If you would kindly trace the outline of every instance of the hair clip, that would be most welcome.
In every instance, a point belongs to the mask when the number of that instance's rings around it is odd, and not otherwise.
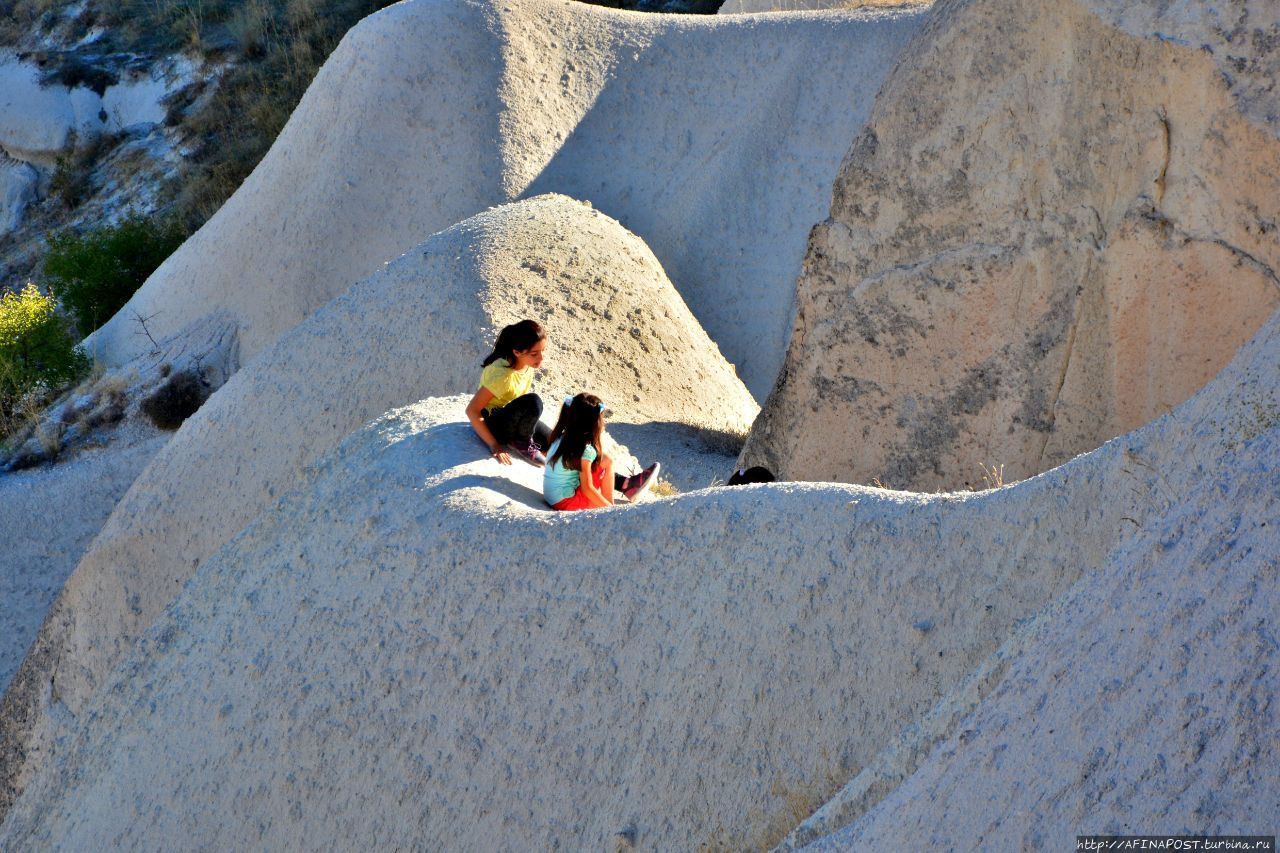
[[[573,404],[575,397],[572,395],[566,395],[563,402],[565,406],[570,406]]]
[[[601,401],[601,402],[597,404],[597,408],[602,411],[605,409],[605,405],[603,401]]]

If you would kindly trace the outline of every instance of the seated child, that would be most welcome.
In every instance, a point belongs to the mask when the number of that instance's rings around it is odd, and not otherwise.
[[[613,491],[618,490],[630,501],[634,502],[656,478],[661,466],[656,462],[630,478],[614,474],[612,459],[602,452],[601,446],[605,417],[604,405],[596,395],[579,394],[566,397],[556,425],[551,434],[544,476],[544,498],[555,510],[575,510],[610,506],[614,505]]]

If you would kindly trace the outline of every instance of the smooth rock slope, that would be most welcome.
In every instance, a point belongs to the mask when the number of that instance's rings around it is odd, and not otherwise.
[[[300,474],[348,434],[388,409],[427,396],[474,390],[495,329],[525,317],[537,318],[548,330],[549,346],[537,388],[551,406],[566,393],[590,389],[608,402],[619,425],[642,442],[647,430],[742,435],[758,410],[753,400],[692,316],[643,242],[595,209],[562,196],[546,196],[491,210],[434,236],[327,306],[230,379],[184,426],[131,487],[69,579],[0,707],[0,799],[10,800],[89,701],[102,679],[172,600],[192,572],[258,515],[293,488]],[[478,459],[487,455],[477,438],[468,447]]]
[[[781,362],[793,311],[794,285],[809,228],[825,214],[836,169],[901,46],[920,23],[920,12],[852,12],[820,16],[772,16],[767,20],[638,14],[548,0],[469,2],[462,0],[417,0],[392,6],[354,27],[325,65],[271,151],[232,199],[158,271],[127,307],[91,339],[103,359],[120,364],[139,352],[132,312],[151,318],[158,337],[172,335],[211,311],[225,310],[235,317],[246,362],[382,262],[491,205],[549,191],[589,201],[647,241],[696,316],[755,394],[765,395]]]
[[[193,836],[220,846],[356,844],[480,847],[512,841],[539,846],[765,846],[786,830],[798,807],[849,777],[866,792],[842,817],[867,816],[828,846],[885,845],[904,826],[910,839],[949,846],[1048,846],[1063,831],[1135,831],[1149,820],[1194,831],[1244,831],[1266,817],[1277,792],[1266,763],[1277,728],[1268,699],[1277,650],[1264,621],[1277,602],[1275,511],[1280,448],[1280,317],[1275,317],[1224,373],[1176,413],[1042,476],[983,495],[912,495],[831,484],[786,484],[702,491],[633,508],[560,516],[536,509],[531,470],[512,478],[471,454],[457,396],[395,411],[348,439],[289,494],[207,562],[92,701],[56,761],[46,764],[3,826],[0,844],[79,847],[105,835],[125,846],[171,846]],[[882,750],[897,741],[901,762],[884,762]],[[506,544],[475,542],[500,528]]]
[[[744,455],[747,462],[765,464],[790,478],[884,482],[899,489],[957,488],[980,481],[981,465],[1004,465],[1007,480],[1041,472],[1171,410],[1210,379],[1280,303],[1280,142],[1276,123],[1256,119],[1278,100],[1225,76],[1222,55],[1237,55],[1241,69],[1274,68],[1280,53],[1274,12],[1237,2],[1241,30],[1223,33],[1186,23],[1212,11],[1189,3],[1179,17],[1140,3],[1123,14],[1127,29],[1082,0],[1029,6],[1010,0],[941,3],[882,93],[865,132],[855,142],[836,182],[830,218],[815,230],[798,288],[798,309],[787,360]],[[850,439],[832,444],[832,430]]]
[[[4,546],[0,553],[0,693],[5,690],[36,637],[41,622],[65,582],[131,483],[165,442],[154,438],[128,447],[115,447],[109,452],[90,453],[70,463],[46,469],[11,473],[0,476],[0,530],[4,531]]]
[[[796,802],[813,802],[868,761],[900,726],[929,707],[1027,617],[1109,553],[1150,506],[1101,499],[1156,483],[1149,471],[1122,472],[1116,452],[999,493],[927,497],[833,485],[793,484],[710,490],[608,511],[559,516],[537,507],[536,471],[507,471],[475,454],[458,397],[397,410],[351,438],[307,475],[305,481],[197,569],[177,599],[81,712],[76,731],[14,807],[0,844],[75,847],[104,836],[125,847],[173,846],[193,837],[217,846],[377,846],[600,848],[630,828],[644,849],[761,845],[789,829]]]
[[[1274,317],[1221,378],[1177,412],[1140,433],[1148,445],[1129,465],[1154,464],[1164,475],[1149,499],[1162,509],[1135,530],[1130,540],[984,664],[989,693],[981,703],[955,714],[935,734],[915,772],[906,779],[856,779],[858,792],[902,781],[881,803],[816,849],[946,846],[960,848],[1051,848],[1078,834],[1141,834],[1155,827],[1172,834],[1253,834],[1270,832],[1280,808],[1280,780],[1273,768],[1280,733],[1278,647],[1271,619],[1280,604],[1280,457],[1280,317]],[[1098,453],[1120,445],[1133,454],[1128,435]],[[852,808],[840,816],[847,821],[860,812]]]
[[[813,69],[823,46],[872,33],[844,12],[680,23],[530,0],[503,5],[418,2],[371,18],[326,69],[275,150],[234,201],[149,283],[139,303],[171,312],[164,332],[243,346],[244,365],[179,432],[135,482],[77,567],[0,706],[0,849],[369,847],[638,849],[846,847],[1053,848],[1080,832],[1258,832],[1279,810],[1276,638],[1268,620],[1280,602],[1280,329],[1274,223],[1280,12],[1262,3],[943,0],[905,51],[839,173],[829,219],[812,233],[788,360],[743,455],[811,476],[847,476],[868,459],[891,484],[973,480],[969,461],[1005,462],[1013,479],[1088,451],[1009,487],[980,493],[916,494],[827,482],[712,488],[603,511],[556,515],[540,504],[538,471],[488,460],[460,413],[495,327],[529,315],[551,330],[543,396],[591,387],[617,411],[612,449],[646,456],[669,435],[732,439],[757,410],[731,363],[735,346],[767,348],[778,308],[761,279],[717,277],[757,251],[782,266],[780,243],[736,244],[771,215],[797,216],[794,150],[778,145],[793,114],[797,141],[846,119]],[[738,124],[652,111],[646,138],[626,118],[641,102],[693,109],[741,105]],[[483,210],[490,191],[510,199],[564,182],[592,188],[627,215],[551,194]],[[738,73],[752,61],[764,77],[681,79],[703,57]],[[722,266],[691,287],[686,260],[696,254]],[[692,227],[727,209],[720,247]],[[411,227],[480,204],[434,236]],[[372,259],[400,238],[412,249],[374,273]],[[392,93],[405,121],[388,121],[377,92]],[[396,30],[443,33],[429,48]],[[99,342],[130,353],[119,325]],[[481,82],[434,87],[471,69]]]

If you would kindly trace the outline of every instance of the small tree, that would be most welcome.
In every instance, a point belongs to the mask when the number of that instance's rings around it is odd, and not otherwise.
[[[150,275],[185,239],[185,230],[175,220],[157,221],[133,213],[117,224],[100,227],[82,234],[70,229],[48,238],[50,249],[43,266],[48,285],[75,319],[79,333],[85,337],[104,323],[123,307]]]
[[[58,314],[55,300],[29,283],[20,293],[7,293],[0,297],[0,434],[11,431],[15,417],[24,399],[33,392],[56,390],[76,380],[88,370],[91,360],[77,347],[63,317]]]

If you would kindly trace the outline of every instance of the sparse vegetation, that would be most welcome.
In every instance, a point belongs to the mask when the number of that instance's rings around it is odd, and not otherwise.
[[[185,237],[185,230],[174,221],[159,221],[131,214],[116,225],[103,226],[83,234],[68,230],[49,238],[50,249],[44,264],[46,281],[75,320],[81,336],[88,335],[118,311],[156,268],[179,246]]]
[[[14,43],[18,36],[38,23],[45,24],[56,8],[60,5],[59,0],[0,0],[0,38],[6,43]]]
[[[208,219],[248,176],[268,150],[318,70],[347,31],[362,18],[391,4],[393,0],[126,0],[102,11],[102,23],[112,27],[112,47],[119,52],[154,55],[190,50],[212,62],[226,63],[226,70],[210,97],[198,100],[195,92],[175,96],[168,121],[185,131],[194,153],[186,168],[172,178],[168,191],[178,217],[192,230]]]
[[[29,284],[20,292],[0,295],[0,437],[8,436],[32,421],[34,414],[45,402],[44,397],[67,386],[89,371],[90,360],[76,345],[63,317],[58,313],[55,300],[37,289],[34,284]]]
[[[983,463],[979,463],[983,473],[983,480],[986,489],[991,489],[1003,487],[1004,483],[1004,464],[994,465],[989,466]]]
[[[195,413],[210,394],[210,388],[195,371],[185,370],[171,375],[164,384],[141,402],[141,410],[158,428],[166,430],[177,430],[190,415]]]
[[[75,210],[94,192],[93,173],[96,165],[123,140],[120,135],[103,133],[93,137],[84,145],[79,145],[73,133],[64,153],[57,158],[54,172],[50,179],[50,194],[60,201],[65,210]]]
[[[650,493],[659,497],[671,497],[679,494],[679,490],[671,483],[665,479],[659,478],[649,488]]]

